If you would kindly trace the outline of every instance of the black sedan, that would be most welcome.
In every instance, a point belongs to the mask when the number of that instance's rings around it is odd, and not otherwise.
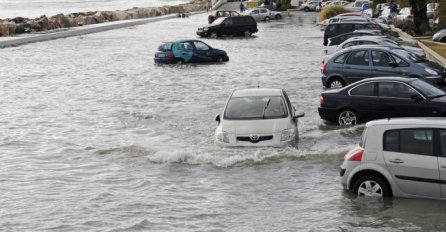
[[[446,116],[446,92],[439,88],[420,79],[403,77],[376,77],[362,80],[349,85],[341,89],[325,91],[321,94],[320,105],[318,109],[321,118],[328,121],[334,122],[340,125],[348,126],[366,122],[375,119],[401,117],[423,117]]]

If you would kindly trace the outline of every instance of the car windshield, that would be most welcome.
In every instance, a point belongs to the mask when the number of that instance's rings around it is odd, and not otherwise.
[[[222,17],[218,18],[214,21],[213,20],[212,24],[220,24],[225,18],[226,17]]]
[[[439,88],[420,79],[416,79],[410,82],[410,84],[416,88],[426,96],[429,98],[434,98],[444,96],[446,93],[445,91]]]
[[[262,119],[281,118],[285,118],[288,116],[284,101],[282,97],[278,96],[250,96],[246,97],[234,97],[230,99],[226,108],[225,115],[224,115],[226,119]]]
[[[410,62],[420,63],[429,61],[417,55],[402,49],[395,49],[391,51],[395,52],[394,53],[406,59],[412,61]]]

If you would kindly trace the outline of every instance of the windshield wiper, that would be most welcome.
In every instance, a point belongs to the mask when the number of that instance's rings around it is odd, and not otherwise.
[[[262,118],[265,118],[265,113],[268,106],[271,100],[271,98],[269,98],[263,110]]]

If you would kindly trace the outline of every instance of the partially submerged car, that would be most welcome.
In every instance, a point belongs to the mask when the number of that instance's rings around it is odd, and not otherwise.
[[[258,32],[257,23],[252,16],[246,15],[240,15],[242,16],[225,17],[221,17],[215,20],[212,24],[202,27],[198,28],[196,34],[202,37],[207,37],[216,38],[225,35],[243,35],[246,37],[250,36],[254,33]]]
[[[222,62],[229,61],[229,58],[226,52],[222,50],[214,48],[199,40],[179,40],[181,41],[168,42],[161,44],[155,54],[154,59],[155,63],[166,64],[170,64],[177,63],[175,64],[190,63],[215,62]]]
[[[223,17],[228,17],[237,16],[241,15],[239,13],[235,11],[231,11],[217,10],[218,11],[214,11],[208,16],[208,20],[209,24],[210,24],[218,18]]]
[[[219,114],[215,117],[218,124],[215,133],[215,144],[226,147],[245,146],[270,146],[279,147],[296,143],[298,138],[298,118],[304,116],[304,114],[296,114],[295,110],[290,101],[285,91],[281,89],[260,88],[246,89],[233,91],[226,104],[223,114]]]
[[[271,19],[281,19],[282,17],[281,12],[279,11],[272,11],[266,8],[256,8],[248,10],[242,13],[245,15],[249,15],[253,17],[256,21],[268,21]]]

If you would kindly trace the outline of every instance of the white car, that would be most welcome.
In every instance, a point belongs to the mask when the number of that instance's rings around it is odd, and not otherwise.
[[[218,126],[215,132],[215,143],[220,146],[230,147],[241,146],[269,146],[280,147],[296,143],[298,139],[298,118],[304,116],[304,114],[296,114],[285,91],[281,89],[259,88],[245,89],[233,91],[226,104],[223,114],[217,114],[216,119]]]
[[[361,196],[378,197],[416,197],[442,199],[446,199],[446,121],[443,117],[433,118],[406,118],[384,119],[371,121],[366,124],[359,146],[347,153],[342,164],[340,175],[343,188]]]
[[[249,15],[253,17],[256,21],[268,21],[271,19],[281,19],[282,17],[281,13],[278,11],[272,11],[266,8],[256,8],[248,10],[242,13],[245,15]]]

